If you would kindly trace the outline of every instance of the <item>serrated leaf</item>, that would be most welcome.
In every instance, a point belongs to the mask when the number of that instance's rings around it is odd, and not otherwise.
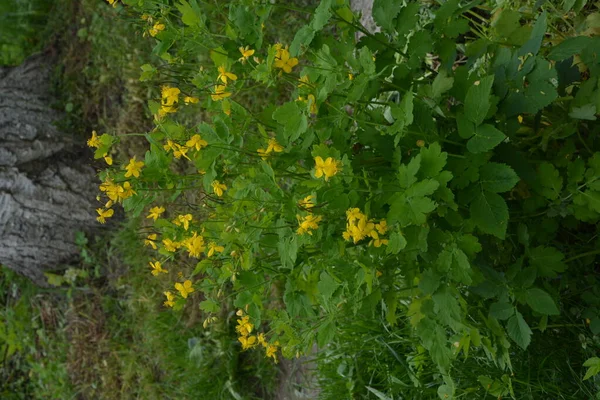
[[[298,30],[290,46],[289,52],[292,57],[296,57],[304,53],[314,38],[315,34],[315,30],[307,25]]]
[[[548,315],[558,315],[559,311],[551,296],[543,290],[538,288],[532,288],[527,290],[526,295],[526,301],[529,306],[535,311],[541,314]]]
[[[544,162],[538,166],[538,180],[540,187],[540,193],[545,197],[551,200],[556,200],[561,193],[563,180],[558,170],[553,165],[548,162]]]
[[[439,184],[436,180],[429,179],[414,184],[402,194],[393,197],[390,204],[391,206],[387,216],[388,222],[394,221],[398,221],[402,227],[414,224],[423,224],[426,220],[426,215],[436,208],[436,203],[426,196],[430,195],[438,188]]]
[[[596,357],[593,357],[588,359],[584,362],[583,366],[588,368],[584,377],[583,380],[586,380],[600,373],[600,358]]]
[[[211,312],[215,313],[219,311],[220,309],[220,304],[217,302],[213,300],[209,299],[202,301],[199,306],[200,309],[207,312]]]
[[[432,98],[436,99],[441,97],[441,95],[452,88],[454,82],[454,78],[447,76],[446,70],[441,70],[435,78],[432,84]]]
[[[428,269],[424,271],[419,282],[419,287],[423,293],[427,295],[432,294],[436,291],[439,286],[441,282],[440,277],[433,269]]]
[[[323,271],[320,276],[320,280],[317,286],[319,292],[327,302],[329,300],[339,285],[327,272]]]
[[[515,315],[510,318],[507,325],[507,330],[509,335],[515,342],[520,347],[525,350],[528,346],[530,344],[532,332],[529,326],[522,316],[522,314],[517,311]]]
[[[491,234],[501,239],[505,239],[509,216],[507,204],[501,196],[495,193],[482,191],[471,204],[470,209],[471,217],[480,230],[485,233]]]
[[[399,185],[403,188],[407,188],[413,185],[418,180],[416,175],[420,168],[421,162],[421,155],[419,154],[410,161],[408,165],[404,164],[400,164],[399,171],[397,177],[398,177]]]
[[[489,124],[484,124],[477,127],[473,135],[467,143],[467,149],[472,153],[480,153],[488,151],[492,149],[502,142],[506,137],[503,133],[493,126]]]
[[[187,1],[183,0],[180,0],[180,4],[176,4],[177,9],[181,12],[182,16],[182,22],[189,26],[199,26],[203,23],[200,17]]]
[[[393,232],[389,237],[389,242],[386,249],[386,254],[396,254],[405,248],[407,244],[405,237],[401,233],[397,232]]]
[[[312,28],[316,31],[322,30],[329,20],[332,14],[330,9],[333,3],[333,0],[323,0],[319,2],[319,6],[315,10],[311,24]]]
[[[493,162],[489,162],[481,167],[480,172],[480,182],[483,189],[491,192],[498,193],[505,192],[511,190],[519,180],[519,178],[512,168],[507,165]]]
[[[308,126],[308,122],[306,116],[294,101],[285,104],[279,107],[273,112],[272,117],[280,124],[284,127],[284,134],[289,141],[294,141],[298,139],[301,134],[305,132]]]
[[[501,320],[505,320],[511,317],[515,314],[516,309],[513,305],[507,302],[497,302],[490,305],[490,314],[494,317]]]
[[[544,10],[539,16],[535,23],[530,36],[529,40],[519,49],[517,53],[519,56],[523,56],[532,53],[530,54],[536,55],[540,49],[542,41],[547,29],[547,15]]]
[[[478,85],[476,84],[470,87],[465,98],[464,113],[469,120],[477,126],[481,124],[485,118],[491,105],[490,100],[492,85],[494,81],[494,76],[490,75],[481,79]]]
[[[553,247],[539,246],[530,251],[529,257],[531,265],[537,269],[540,276],[552,278],[556,277],[559,272],[563,272],[566,268],[563,260],[565,256],[560,251]]]
[[[577,107],[573,107],[570,113],[569,112],[569,117],[576,119],[595,121],[597,119],[596,115],[596,105],[592,103]]]
[[[548,56],[549,60],[561,61],[570,57],[576,54],[580,54],[583,50],[589,46],[592,39],[586,36],[579,36],[575,37],[568,38],[556,46],[553,47]]]
[[[395,25],[393,21],[396,17],[400,11],[402,7],[402,1],[398,0],[375,0],[372,4],[372,15],[375,22],[380,26],[385,29],[389,31],[393,31]]]
[[[335,336],[336,330],[335,323],[332,321],[327,321],[319,327],[317,334],[317,343],[319,347],[323,348],[327,344],[332,341]]]
[[[446,164],[447,158],[447,153],[441,151],[440,143],[436,142],[431,144],[428,148],[423,147],[420,151],[421,159],[421,163],[419,173],[422,177],[427,178],[433,178],[438,176]]]

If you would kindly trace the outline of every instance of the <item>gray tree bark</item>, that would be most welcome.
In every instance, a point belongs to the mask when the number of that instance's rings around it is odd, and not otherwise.
[[[39,285],[47,285],[43,271],[55,269],[73,260],[79,252],[74,242],[75,231],[88,231],[98,227],[94,213],[94,198],[97,191],[95,173],[83,157],[83,146],[78,146],[68,137],[60,133],[53,124],[60,115],[50,108],[49,84],[51,68],[44,55],[35,55],[19,66],[10,68],[0,67],[0,264],[26,276]]]

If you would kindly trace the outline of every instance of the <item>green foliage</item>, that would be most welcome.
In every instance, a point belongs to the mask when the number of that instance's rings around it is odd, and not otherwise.
[[[155,120],[151,132],[141,135],[150,143],[138,176],[129,172],[136,160],[116,164],[100,174],[110,206],[120,201],[131,219],[154,207],[164,206],[164,214],[149,216],[136,239],[156,248],[153,257],[169,271],[148,277],[149,298],[159,308],[164,291],[175,315],[200,314],[203,321],[221,320],[206,336],[236,330],[239,341],[229,341],[229,347],[263,348],[267,357],[288,357],[319,350],[324,398],[393,398],[397,392],[408,398],[484,398],[489,395],[519,398],[592,398],[599,389],[589,378],[597,372],[590,356],[598,347],[600,308],[595,274],[600,210],[600,144],[598,140],[598,38],[592,35],[597,14],[585,7],[588,17],[565,16],[550,3],[505,4],[500,10],[492,3],[375,1],[372,16],[382,31],[371,34],[349,10],[348,1],[323,1],[306,11],[306,22],[289,37],[290,48],[268,33],[271,26],[297,7],[259,2],[122,2],[117,11],[135,18],[137,29],[149,35],[155,58],[141,66],[141,80],[156,87],[147,105]],[[98,158],[119,139],[97,145]],[[203,116],[201,123],[187,117],[195,113]],[[158,311],[167,320],[170,309]]]

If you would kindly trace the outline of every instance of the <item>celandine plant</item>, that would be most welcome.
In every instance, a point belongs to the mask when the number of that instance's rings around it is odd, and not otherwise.
[[[346,0],[324,0],[313,10],[298,9],[285,3],[241,0],[231,2],[114,0],[122,14],[139,18],[141,31],[155,41],[156,64],[144,66],[141,79],[156,82],[160,92],[148,105],[157,126],[144,135],[149,147],[143,160],[134,157],[123,166],[111,163],[110,150],[120,135],[94,135],[89,143],[110,166],[100,174],[104,205],[96,210],[102,224],[120,203],[131,218],[145,213],[150,224],[141,239],[155,252],[148,271],[164,282],[165,307],[181,310],[192,296],[200,296],[205,328],[216,321],[226,298],[238,309],[236,330],[243,350],[259,348],[275,360],[309,353],[314,346],[334,348],[348,331],[361,333],[359,321],[379,321],[388,332],[402,332],[403,354],[395,354],[410,380],[368,386],[371,393],[388,398],[380,389],[439,395],[443,400],[466,393],[474,397],[518,395],[516,384],[528,384],[512,361],[536,338],[542,343],[552,330],[576,327],[587,335],[600,333],[595,257],[600,253],[597,224],[600,213],[600,159],[597,116],[600,39],[593,37],[594,22],[572,13],[584,10],[585,2],[571,2],[559,11],[550,3],[519,2],[499,6],[494,2],[434,2],[374,1],[373,17],[381,31],[372,34],[362,26]],[[272,13],[307,13],[311,19],[288,44],[264,36],[265,27],[278,23]],[[202,115],[202,122],[192,126],[178,122],[181,113]],[[459,366],[471,359],[473,371],[469,377]],[[599,371],[593,358],[586,379]],[[350,388],[352,396],[364,389]]]

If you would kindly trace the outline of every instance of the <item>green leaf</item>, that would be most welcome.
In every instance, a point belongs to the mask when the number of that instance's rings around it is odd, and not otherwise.
[[[556,277],[561,272],[565,271],[566,266],[563,260],[565,256],[560,251],[553,247],[539,246],[530,251],[529,257],[531,265],[537,269],[540,276],[552,278]]]
[[[317,342],[318,346],[322,348],[330,342],[332,341],[336,333],[336,329],[334,321],[327,321],[319,327],[317,334]]]
[[[389,237],[389,242],[387,246],[386,253],[389,254],[396,254],[405,248],[407,244],[405,237],[399,232],[393,232]]]
[[[393,31],[395,25],[393,21],[401,10],[403,1],[397,0],[374,0],[372,7],[372,15],[375,22],[384,29],[388,31]]]
[[[400,226],[407,226],[413,224],[423,224],[426,220],[426,215],[436,208],[436,203],[426,196],[431,195],[438,188],[439,184],[437,181],[429,179],[414,184],[402,194],[394,196],[390,204],[391,206],[388,215],[388,222],[400,222]]]
[[[528,305],[535,311],[541,314],[548,315],[558,315],[559,311],[552,298],[548,293],[541,289],[537,288],[532,288],[527,290],[526,295],[526,300]]]
[[[589,46],[592,39],[586,36],[578,36],[574,37],[568,38],[562,42],[557,46],[553,47],[548,56],[549,60],[561,61],[570,57],[576,54],[580,54],[583,50]]]
[[[493,126],[489,124],[485,124],[477,127],[473,136],[467,143],[467,149],[472,153],[480,153],[488,151],[492,149],[502,142],[506,137],[503,133]]]
[[[490,100],[491,94],[491,90],[494,80],[494,76],[490,75],[481,79],[478,84],[475,84],[469,88],[465,99],[464,112],[466,117],[477,126],[481,124],[485,118],[491,106]]]
[[[202,25],[202,21],[200,17],[188,2],[184,0],[180,0],[180,4],[176,4],[177,9],[182,13],[182,22],[189,26],[198,26]]]
[[[513,305],[507,302],[497,302],[490,305],[490,314],[494,317],[501,320],[505,320],[511,317],[515,314],[516,309]]]
[[[388,396],[382,392],[376,389],[369,386],[365,386],[366,389],[375,395],[378,399],[383,400],[393,400],[393,398]]]
[[[446,70],[441,70],[435,78],[432,84],[432,98],[436,99],[441,97],[441,95],[452,88],[454,82],[454,78],[447,76]]]
[[[427,295],[432,294],[436,291],[439,286],[441,282],[440,277],[433,269],[426,269],[423,273],[419,282],[419,287],[423,293]]]
[[[406,164],[400,164],[397,178],[398,176],[399,185],[403,188],[407,188],[413,185],[418,180],[416,175],[420,168],[421,164],[421,155],[419,154],[410,161],[407,166]]]
[[[290,46],[289,52],[293,58],[304,53],[314,38],[315,34],[315,30],[310,26],[306,25],[301,28],[296,34]]]
[[[511,167],[507,165],[493,162],[489,162],[481,167],[480,172],[480,182],[484,190],[496,193],[506,192],[512,189],[519,180],[519,178]]]
[[[364,71],[364,73],[370,76],[375,74],[376,68],[375,63],[373,59],[373,55],[367,46],[360,48],[359,53],[359,61]]]
[[[272,117],[280,124],[284,127],[284,134],[289,142],[297,140],[303,132],[307,131],[308,125],[307,117],[298,106],[295,101],[285,103],[285,104],[279,107],[273,112]],[[281,143],[287,146],[287,143]]]
[[[219,311],[220,309],[220,304],[217,302],[213,300],[209,299],[202,301],[199,306],[200,309],[207,312],[211,312],[215,313]]]
[[[556,200],[559,196],[562,189],[563,180],[558,171],[554,166],[548,162],[543,162],[538,168],[538,182],[541,187],[540,192],[543,196],[551,200]]]
[[[573,107],[569,115],[572,118],[577,119],[594,121],[597,119],[596,115],[596,105],[592,103],[577,107]]]
[[[584,377],[583,380],[586,380],[600,373],[600,358],[596,357],[593,357],[588,359],[584,362],[583,366],[588,368]]]
[[[323,271],[320,276],[320,280],[317,286],[319,292],[323,297],[325,301],[328,301],[339,286],[339,285],[327,272]]]
[[[516,310],[516,314],[509,319],[507,326],[507,330],[509,335],[515,342],[520,347],[525,350],[528,346],[530,344],[532,332],[529,326],[520,313]]]
[[[441,147],[439,143],[435,142],[427,148],[423,147],[420,151],[421,159],[421,163],[419,172],[422,177],[426,178],[433,178],[438,176],[446,164],[447,158],[447,153],[441,151]]]
[[[319,31],[323,29],[323,28],[327,23],[331,17],[331,13],[330,9],[333,3],[333,0],[321,0],[318,7],[316,9],[311,22],[311,26],[315,31]]]
[[[482,191],[471,204],[470,209],[471,217],[480,230],[485,233],[491,234],[501,239],[505,239],[509,216],[507,204],[501,196],[495,193]]]
[[[532,53],[530,54],[536,55],[540,49],[542,41],[547,29],[547,15],[545,11],[538,17],[535,23],[531,33],[530,39],[518,50],[517,55],[522,56]]]

